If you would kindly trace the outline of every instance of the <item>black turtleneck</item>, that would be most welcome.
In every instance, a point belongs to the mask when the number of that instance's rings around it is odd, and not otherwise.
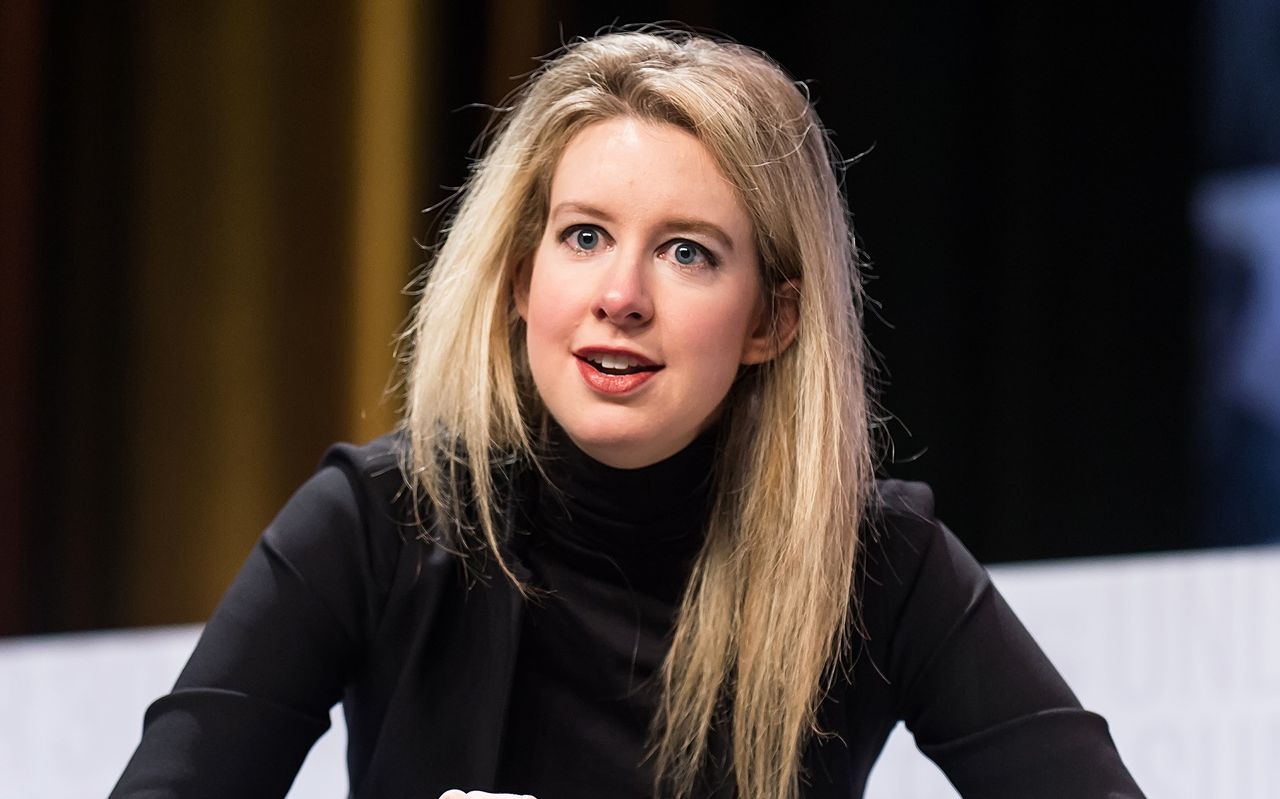
[[[598,462],[577,448],[560,429],[554,427],[544,463],[547,475],[525,505],[526,539],[519,552],[535,586],[546,593],[526,606],[496,788],[541,797],[573,796],[652,797],[652,764],[645,758],[647,735],[657,704],[659,671],[690,569],[703,541],[709,509],[715,437],[710,431],[670,458],[640,469],[617,469]]]
[[[112,794],[113,798],[284,797],[311,744],[328,727],[330,707],[341,699],[347,721],[350,794],[354,797],[437,797],[448,788],[533,794],[541,799],[650,797],[652,768],[643,755],[658,692],[654,680],[666,652],[675,612],[704,533],[714,441],[710,435],[662,463],[634,471],[611,469],[587,458],[558,432],[548,452],[549,484],[522,471],[518,488],[512,552],[546,596],[525,604],[502,578],[473,581],[450,549],[413,537],[415,518],[399,467],[403,438],[389,436],[364,447],[339,446],[271,524],[209,623],[173,691],[151,705],[138,749]],[[1083,709],[968,552],[936,519],[928,487],[891,481],[879,485],[880,503],[864,530],[856,582],[861,622],[848,668],[837,669],[817,711],[822,735],[805,745],[801,792],[806,799],[858,798],[889,733],[901,719],[964,797],[1140,797],[1099,716]],[[734,793],[723,735],[709,741],[717,769],[698,797],[722,799]]]

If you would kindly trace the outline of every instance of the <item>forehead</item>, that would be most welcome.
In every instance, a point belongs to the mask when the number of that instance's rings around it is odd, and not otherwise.
[[[592,124],[577,133],[566,146],[554,173],[551,186],[551,207],[566,203],[587,205],[631,217],[654,213],[688,217],[702,217],[715,224],[734,227],[738,233],[751,229],[748,214],[735,188],[728,180],[707,148],[694,135],[677,126],[620,116]]]

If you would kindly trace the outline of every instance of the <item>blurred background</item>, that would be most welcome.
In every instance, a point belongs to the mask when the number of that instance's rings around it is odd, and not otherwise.
[[[334,440],[368,440],[396,424],[392,343],[410,307],[403,291],[441,225],[437,207],[462,183],[492,107],[558,45],[613,24],[675,19],[763,49],[806,82],[850,167],[845,184],[871,274],[868,333],[882,363],[880,400],[889,437],[883,472],[933,483],[942,516],[985,563],[1265,542],[1280,534],[1280,41],[1278,4],[1256,0],[1191,3],[876,3],[797,0],[768,7],[716,0],[598,4],[565,0],[89,4],[7,0],[0,9],[0,357],[0,635],[198,621],[206,618],[261,530]]]

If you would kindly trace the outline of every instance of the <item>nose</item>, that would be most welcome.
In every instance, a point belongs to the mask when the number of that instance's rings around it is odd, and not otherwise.
[[[646,262],[642,256],[628,257],[619,252],[619,257],[606,267],[591,311],[597,320],[609,322],[621,328],[633,328],[642,326],[652,319],[654,311],[653,302],[647,283]]]

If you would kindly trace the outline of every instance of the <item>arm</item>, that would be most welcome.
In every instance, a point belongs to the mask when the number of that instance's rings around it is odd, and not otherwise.
[[[378,604],[373,553],[367,543],[359,498],[346,469],[327,465],[292,497],[263,535],[210,620],[172,692],[156,701],[146,712],[142,740],[111,797],[284,796],[313,742],[329,727],[329,713],[356,662]]]
[[[963,796],[969,799],[1036,797],[1132,799],[1143,796],[1122,763],[1102,717],[1085,710],[990,581],[989,576],[950,531],[933,517],[932,493],[925,486],[895,484],[886,495],[883,553],[887,565],[885,583],[898,595],[887,659],[899,714],[914,735],[919,749],[940,767]]]

